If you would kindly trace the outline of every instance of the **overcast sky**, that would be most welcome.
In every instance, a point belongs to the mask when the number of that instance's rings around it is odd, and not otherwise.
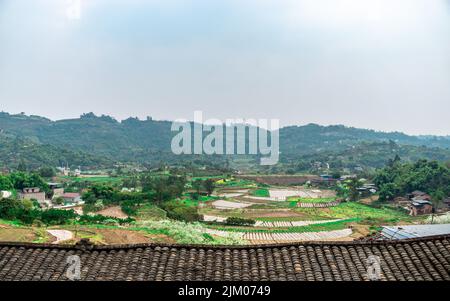
[[[58,119],[76,117],[85,112],[111,115],[119,119],[135,116],[143,118],[148,115],[156,119],[193,118],[193,110],[203,110],[206,118],[279,118],[281,125],[314,123],[325,124],[339,124],[388,131],[402,131],[412,134],[431,134],[450,135],[450,0],[194,0],[190,1],[160,0],[81,0],[81,12],[68,8],[72,0],[0,0],[0,110],[14,113],[23,112]]]

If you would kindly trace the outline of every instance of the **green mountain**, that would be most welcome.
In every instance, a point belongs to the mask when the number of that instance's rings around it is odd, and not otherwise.
[[[66,164],[77,167],[79,166],[85,169],[104,167],[111,167],[114,162],[106,158],[103,158],[78,151],[73,151],[46,144],[42,144],[21,138],[9,136],[10,135],[0,134],[0,166],[14,169],[18,167],[20,163],[24,163],[28,169],[36,169],[43,166],[49,166],[53,167],[60,166],[66,166]]]
[[[173,163],[192,160],[204,160],[206,156],[173,155],[170,149],[171,141],[175,133],[171,131],[171,122],[146,119],[129,118],[120,122],[109,116],[96,116],[92,113],[84,114],[80,118],[54,121],[38,116],[28,116],[23,114],[13,115],[2,112],[0,116],[0,132],[35,143],[35,147],[55,147],[73,154],[74,160],[70,160],[70,164],[90,165],[96,162],[116,161],[155,164],[162,162]],[[312,161],[334,162],[336,167],[343,166],[348,167],[358,165],[373,167],[378,167],[397,154],[406,160],[418,158],[449,160],[450,137],[426,136],[412,136],[397,132],[389,133],[346,127],[341,125],[333,126],[324,126],[311,124],[303,126],[288,126],[280,129],[280,162],[291,165],[299,163],[308,164]],[[227,158],[234,164],[257,162],[255,156],[235,156]],[[206,159],[217,162],[226,162],[224,157],[217,156]],[[79,158],[86,157],[86,163]],[[5,158],[0,159],[5,163]]]

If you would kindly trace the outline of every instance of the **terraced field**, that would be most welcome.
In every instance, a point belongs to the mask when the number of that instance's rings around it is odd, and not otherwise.
[[[297,241],[320,241],[333,240],[345,238],[349,237],[352,233],[352,229],[340,229],[342,230],[324,231],[314,232],[292,233],[277,233],[255,232],[233,232],[234,235],[238,235],[243,239],[248,241],[253,244],[268,243],[279,243]],[[212,229],[208,230],[209,234],[221,236],[226,236],[230,235],[230,232],[221,230],[215,230]]]

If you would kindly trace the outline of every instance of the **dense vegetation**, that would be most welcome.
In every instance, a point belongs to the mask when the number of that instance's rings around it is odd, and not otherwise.
[[[0,190],[4,190],[8,191],[13,189],[20,190],[31,187],[38,187],[43,191],[48,192],[48,185],[40,175],[36,173],[17,172],[6,175],[0,175]]]
[[[0,154],[0,161],[3,165],[16,167],[22,159],[31,165],[48,165],[55,166],[64,162],[74,166],[106,165],[114,161],[131,162],[153,166],[162,163],[188,165],[213,165],[217,168],[233,167],[255,169],[260,168],[257,163],[258,156],[216,156],[186,155],[176,156],[170,151],[171,139],[175,133],[170,131],[171,123],[167,121],[141,120],[130,118],[120,122],[108,116],[96,116],[92,113],[86,114],[76,119],[53,121],[38,116],[14,115],[0,112],[0,130],[11,137],[19,137],[23,140],[8,140],[3,142],[7,147]],[[283,127],[280,131],[280,165],[260,169],[272,173],[320,172],[321,164],[337,170],[349,169],[350,171],[380,168],[392,157],[399,155],[406,161],[414,161],[422,158],[441,161],[450,160],[450,137],[410,136],[400,133],[387,133],[341,126],[322,126],[312,124],[304,126]],[[12,141],[27,141],[31,146],[23,147],[24,142]]]
[[[434,202],[438,203],[444,198],[450,195],[450,167],[435,161],[420,160],[415,163],[402,163],[398,160],[394,160],[390,165],[379,171],[375,178],[375,182],[380,188],[380,200],[391,200],[398,196],[404,196],[408,193],[418,190],[425,192],[431,195]]]
[[[96,215],[83,215],[79,216],[72,210],[49,209],[45,210],[40,209],[38,204],[35,202],[27,200],[7,199],[0,199],[0,218],[8,220],[17,220],[27,225],[35,224],[40,225],[40,224],[49,225],[60,225],[77,223],[82,224],[120,224],[129,223],[133,221],[132,219],[121,219]]]
[[[0,166],[15,169],[23,169],[30,170],[37,169],[44,166],[65,166],[69,164],[72,166],[86,168],[100,168],[113,166],[112,160],[86,153],[79,150],[72,150],[72,148],[64,148],[53,145],[36,143],[28,139],[8,136],[0,134]]]

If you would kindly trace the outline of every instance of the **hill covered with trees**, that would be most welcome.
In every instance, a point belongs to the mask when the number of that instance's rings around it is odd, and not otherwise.
[[[420,160],[414,163],[402,163],[398,160],[394,160],[386,167],[378,172],[374,180],[377,185],[380,189],[380,200],[391,200],[398,196],[403,196],[417,190],[425,192],[431,195],[434,202],[439,202],[450,194],[450,164],[446,165],[435,161]]]
[[[0,133],[0,166],[3,167],[22,170],[32,170],[47,166],[53,167],[70,165],[89,169],[90,168],[111,167],[114,163],[111,159],[93,155],[77,150],[73,151],[67,148],[63,148],[48,144],[41,144],[22,138],[8,136]]]
[[[257,166],[258,156],[234,156],[230,157],[220,156],[176,156],[170,151],[171,139],[177,133],[171,132],[171,121],[141,120],[132,117],[120,122],[109,116],[97,116],[92,113],[84,114],[79,118],[53,121],[43,117],[20,114],[14,115],[2,112],[0,116],[0,132],[12,138],[1,140],[5,147],[0,153],[0,162],[8,165],[19,160],[30,160],[30,164],[48,164],[57,165],[61,161],[74,165],[86,166],[107,164],[112,161],[129,162],[152,165],[164,162],[171,164],[188,163],[194,160],[237,167],[242,166]],[[405,161],[414,161],[422,158],[443,161],[450,160],[450,137],[426,136],[412,136],[397,132],[389,133],[346,127],[341,125],[333,126],[324,126],[311,124],[303,126],[288,126],[280,129],[280,159],[282,172],[285,168],[297,172],[310,170],[314,162],[326,163],[333,168],[380,168],[390,159],[398,155]]]

